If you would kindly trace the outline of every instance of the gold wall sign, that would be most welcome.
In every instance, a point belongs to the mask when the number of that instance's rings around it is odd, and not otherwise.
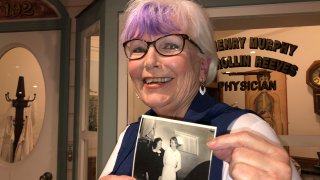
[[[264,76],[270,76],[270,72],[279,72],[292,77],[296,76],[299,69],[297,65],[281,60],[269,57],[255,56],[255,59],[250,55],[241,55],[237,56],[231,56],[223,57],[219,58],[218,66],[218,70],[226,69],[231,68],[252,67],[253,66],[260,69],[260,71],[246,72],[229,72],[231,71],[222,72],[222,74],[231,76],[240,75],[245,76],[249,75]],[[267,39],[268,38],[249,37],[249,48],[255,50],[262,50],[266,51],[275,52],[286,55],[293,56],[299,46],[286,42],[277,40]],[[258,80],[246,81],[234,81],[218,82],[218,88],[227,91],[254,91],[269,90],[275,91],[277,88],[277,84],[276,80],[261,81],[257,79]],[[234,38],[230,38],[217,40],[216,42],[217,51],[222,51],[240,49],[244,49],[247,38],[245,37],[238,37]]]
[[[59,17],[57,11],[51,6],[46,2],[41,0],[0,0],[0,20],[19,20],[24,19],[22,20],[29,19],[57,18]]]
[[[235,81],[233,77],[229,78],[229,81],[219,81],[217,84],[219,90],[230,91],[243,91],[245,100],[245,109],[249,109],[255,112],[269,124],[275,131],[279,135],[284,135],[288,134],[288,121],[287,98],[287,88],[286,77],[289,76],[293,77],[297,75],[298,71],[298,66],[289,62],[283,60],[265,56],[241,54],[242,55],[227,55],[229,56],[219,58],[218,65],[218,70],[224,70],[221,75],[236,76],[243,76],[243,81]],[[265,38],[253,37],[248,38],[244,37],[234,37],[236,38],[221,39],[216,41],[217,51],[222,51],[244,49],[247,47],[251,50],[255,50],[271,52],[266,54],[279,53],[283,55],[293,56],[299,46],[283,41]],[[232,71],[232,68],[245,68],[246,71]],[[254,67],[255,69],[248,71],[248,67]]]

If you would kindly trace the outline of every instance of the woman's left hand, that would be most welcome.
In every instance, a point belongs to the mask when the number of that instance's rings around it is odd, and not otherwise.
[[[254,179],[291,180],[291,169],[289,157],[286,151],[280,146],[268,141],[263,137],[254,133],[246,131],[241,132],[233,133],[217,137],[212,140],[207,144],[209,149],[213,150],[213,152],[216,157],[229,163],[229,173],[232,178],[236,180],[241,179]]]

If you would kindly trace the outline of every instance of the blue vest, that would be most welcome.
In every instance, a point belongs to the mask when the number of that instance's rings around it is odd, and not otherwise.
[[[188,110],[183,119],[183,121],[215,126],[217,127],[216,135],[218,136],[229,133],[227,129],[231,122],[235,119],[242,115],[251,111],[234,108],[222,103],[216,101],[208,95],[206,94],[202,96],[198,93],[191,104]],[[140,120],[139,121],[131,124],[127,129],[122,142],[116,161],[112,174],[119,175],[127,175],[131,176],[132,172],[134,153],[135,146],[139,128]],[[222,179],[222,172],[223,162],[215,157],[213,155],[211,163],[210,176],[210,180],[215,180]],[[155,112],[151,110],[145,113],[148,115],[157,116]]]

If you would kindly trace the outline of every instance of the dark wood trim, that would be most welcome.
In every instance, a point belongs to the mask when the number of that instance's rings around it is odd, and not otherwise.
[[[315,158],[311,158],[303,157],[292,156],[292,157],[301,167],[301,173],[304,174],[311,174],[315,175],[320,176],[320,168],[316,168],[315,165],[319,165],[319,160]]]

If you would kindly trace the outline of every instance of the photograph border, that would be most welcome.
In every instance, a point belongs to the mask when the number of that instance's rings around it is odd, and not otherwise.
[[[186,121],[172,119],[153,116],[147,115],[142,115],[140,122],[139,127],[138,133],[136,139],[136,144],[134,152],[133,166],[132,171],[132,176],[136,177],[135,170],[139,171],[137,167],[136,169],[137,149],[142,148],[139,145],[139,140],[143,140],[147,139],[147,141],[152,142],[155,137],[156,131],[157,129],[159,132],[159,127],[156,126],[160,123],[154,123],[148,127],[143,127],[145,121],[153,120],[153,122],[162,122],[162,130],[160,127],[160,131],[164,131],[164,124],[166,129],[170,129],[171,133],[176,134],[179,132],[180,134],[184,134],[188,137],[189,133],[193,131],[196,132],[200,132],[206,134],[204,137],[200,136],[195,138],[188,138],[185,145],[190,144],[197,142],[200,137],[202,141],[208,141],[212,138],[216,138],[217,127],[208,125],[198,124],[190,122],[184,122]],[[179,152],[181,152],[185,156],[189,156],[196,159],[198,158],[200,163],[196,165],[189,163],[191,167],[185,169],[184,175],[188,174],[200,164],[203,162],[209,162],[208,173],[208,180],[210,177],[210,173],[212,157],[212,151],[208,149],[208,151],[204,151],[203,144],[202,147],[202,152],[207,152],[209,154],[204,154],[202,157],[200,152],[199,154],[199,149],[189,148],[192,146],[189,145],[187,149],[178,148]],[[179,129],[171,129],[170,124],[178,125]],[[205,130],[209,130],[208,132],[200,131],[194,128],[199,128],[199,130],[203,129]],[[179,137],[179,139],[184,140],[183,137]],[[197,139],[194,142],[193,139]],[[200,148],[197,145],[196,148]],[[192,132],[190,135],[192,136]],[[168,133],[163,133],[166,134]]]

